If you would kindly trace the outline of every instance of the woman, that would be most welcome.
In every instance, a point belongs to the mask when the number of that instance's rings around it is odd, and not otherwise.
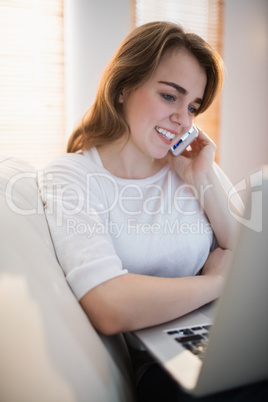
[[[190,149],[176,158],[168,151],[193,124],[195,117],[209,107],[222,84],[223,68],[221,58],[197,35],[186,33],[177,25],[165,22],[152,22],[136,29],[125,39],[107,68],[99,87],[95,102],[71,137],[68,146],[68,153],[52,162],[47,168],[40,186],[57,255],[69,283],[91,322],[97,330],[108,335],[132,330],[165,322],[191,311],[217,298],[221,290],[224,272],[224,262],[231,248],[235,222],[228,211],[228,180],[214,162],[215,145],[202,130]],[[134,358],[139,354],[132,351]]]

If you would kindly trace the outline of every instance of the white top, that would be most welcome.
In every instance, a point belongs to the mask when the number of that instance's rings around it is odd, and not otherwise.
[[[52,161],[44,170],[39,172],[39,186],[58,260],[75,295],[79,299],[92,288],[110,279],[128,272],[163,277],[179,277],[196,275],[203,266],[214,243],[214,236],[209,223],[194,195],[194,190],[183,182],[167,165],[154,176],[139,180],[122,179],[114,176],[104,168],[96,147],[80,154],[65,154]],[[216,165],[224,186],[227,190],[232,184]]]

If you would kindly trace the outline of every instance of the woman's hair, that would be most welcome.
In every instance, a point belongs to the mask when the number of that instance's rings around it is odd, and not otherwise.
[[[122,104],[118,102],[122,89],[133,90],[137,88],[150,78],[157,68],[164,53],[170,49],[185,49],[193,55],[206,73],[207,81],[203,101],[198,113],[202,113],[209,107],[222,84],[223,76],[223,65],[221,57],[198,35],[185,32],[181,26],[173,23],[161,21],[148,23],[137,28],[126,37],[110,62],[105,71],[101,80],[95,101],[92,107],[86,112],[77,128],[73,132],[68,143],[67,152],[75,152],[117,140],[126,132],[130,133],[129,126],[123,115]]]

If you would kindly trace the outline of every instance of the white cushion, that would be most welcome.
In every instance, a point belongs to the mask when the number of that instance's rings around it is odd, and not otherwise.
[[[102,338],[93,328],[67,284],[62,271],[57,262],[36,184],[36,171],[24,162],[12,158],[0,157],[0,324],[0,399],[4,401],[50,402],[59,401],[96,401],[105,402],[109,401],[124,402],[133,400],[133,396],[128,368],[129,362],[124,343],[120,337]]]

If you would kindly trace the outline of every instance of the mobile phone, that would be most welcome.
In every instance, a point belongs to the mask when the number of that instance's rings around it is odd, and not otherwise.
[[[183,135],[177,143],[170,148],[174,156],[178,156],[198,137],[198,129],[193,125],[191,129]]]

